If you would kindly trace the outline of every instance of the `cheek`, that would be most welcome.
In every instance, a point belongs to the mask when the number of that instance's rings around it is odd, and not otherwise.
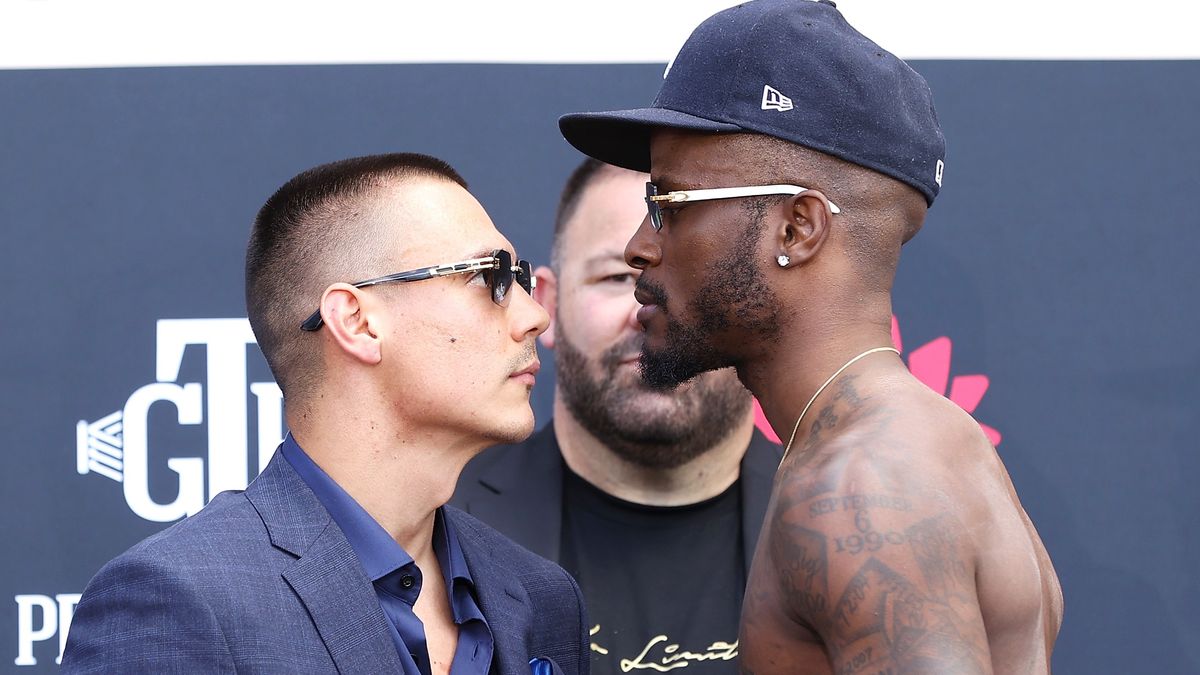
[[[443,303],[434,303],[406,313],[405,320],[391,335],[385,354],[391,357],[389,372],[395,387],[402,392],[401,405],[411,412],[433,416],[478,409],[496,395],[496,387],[514,355],[506,337],[500,310],[488,301],[488,306],[476,307],[451,296]]]
[[[592,345],[603,348],[617,339],[627,330],[633,330],[629,325],[629,318],[639,305],[633,297],[633,288],[601,289],[580,291],[563,298],[567,302],[559,303],[559,323],[564,329],[570,341],[587,353]]]
[[[452,289],[438,297],[437,301],[429,306],[423,319],[424,328],[447,353],[455,354],[485,345],[484,341],[503,332],[504,328],[500,314],[502,310],[492,302],[486,288],[464,287]]]
[[[670,263],[664,266],[663,283],[668,299],[668,306],[673,307],[680,300],[690,298],[697,288],[703,281],[704,264],[701,258],[693,248],[688,255],[680,256],[673,258]]]
[[[463,317],[441,314],[434,310],[433,318],[419,320],[410,325],[404,336],[400,336],[400,350],[409,362],[408,367],[421,371],[426,379],[454,373],[454,377],[458,378],[464,370],[473,370],[476,364],[466,367],[479,352],[494,353],[495,338],[488,339],[487,332],[477,324],[472,324]]]
[[[499,358],[493,342],[485,344],[478,336],[467,330],[444,330],[433,335],[424,349],[406,356],[410,359],[421,361],[405,367],[419,373],[419,386],[431,389],[439,389],[446,393],[452,401],[464,401],[470,397],[469,392],[477,391],[480,383],[485,379],[485,373],[491,372]]]
[[[443,326],[437,335],[447,359],[456,359],[479,352],[494,353],[497,348],[497,341],[504,336],[502,327],[494,325],[474,324],[452,326]]]
[[[671,277],[681,290],[693,290],[705,284],[711,277],[712,270],[718,268],[721,261],[735,254],[730,247],[735,245],[733,238],[712,231],[722,227],[733,227],[735,223],[726,223],[697,228],[675,241],[670,261]]]
[[[446,368],[459,372],[465,369],[477,372],[481,369],[496,368],[512,350],[511,341],[506,332],[506,325],[495,317],[473,316],[464,321],[458,321],[451,325],[442,326],[439,335],[441,342],[441,358]]]

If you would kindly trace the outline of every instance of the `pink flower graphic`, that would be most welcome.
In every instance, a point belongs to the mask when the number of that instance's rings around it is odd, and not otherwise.
[[[915,377],[935,391],[948,398],[969,413],[973,413],[981,401],[990,384],[989,377],[981,374],[960,375],[950,378],[952,350],[952,341],[948,336],[942,336],[921,346],[909,353],[907,360],[908,367]],[[768,439],[776,443],[781,442],[768,423],[757,400],[754,400],[755,425]],[[980,427],[993,445],[998,447],[1002,437],[999,431],[980,422]],[[892,316],[892,337],[895,347],[904,353],[898,320]]]

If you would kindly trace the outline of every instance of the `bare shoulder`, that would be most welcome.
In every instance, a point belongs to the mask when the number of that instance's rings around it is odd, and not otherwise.
[[[876,407],[866,416],[834,401],[822,411],[809,441],[797,457],[789,457],[777,480],[774,506],[763,529],[769,541],[765,550],[785,608],[793,621],[811,631],[825,647],[835,672],[991,672],[992,664],[975,578],[980,557],[971,533],[976,507],[963,501],[953,477],[961,454],[973,455],[971,471],[986,466],[986,448],[958,448],[958,453],[942,451],[942,446],[973,442],[970,433],[959,429],[953,415],[929,432],[928,417],[943,414],[937,407],[927,410],[923,421],[906,406]]]

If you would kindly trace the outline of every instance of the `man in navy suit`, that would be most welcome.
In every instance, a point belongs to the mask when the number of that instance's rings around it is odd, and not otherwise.
[[[561,568],[529,553],[447,503],[464,464],[487,445],[524,440],[535,424],[528,399],[538,368],[534,339],[547,328],[548,315],[531,297],[532,275],[453,169],[436,159],[412,153],[349,159],[311,169],[293,178],[265,203],[254,224],[246,259],[247,307],[253,330],[285,397],[289,434],[266,469],[244,492],[222,492],[200,513],[136,545],[103,568],[87,587],[74,618],[62,665],[67,672],[310,672],[436,674],[588,672],[586,620],[578,587]]]
[[[531,550],[563,565],[581,584],[592,624],[592,672],[617,674],[640,670],[685,669],[691,675],[721,675],[738,672],[738,622],[747,573],[782,450],[754,429],[751,398],[732,370],[706,373],[673,392],[654,391],[642,379],[636,366],[643,339],[633,288],[639,273],[624,262],[624,247],[646,214],[643,196],[648,175],[588,159],[566,181],[556,219],[551,267],[538,268],[535,295],[551,314],[551,326],[538,340],[554,351],[557,381],[553,420],[526,442],[487,450],[464,469],[454,502]]]

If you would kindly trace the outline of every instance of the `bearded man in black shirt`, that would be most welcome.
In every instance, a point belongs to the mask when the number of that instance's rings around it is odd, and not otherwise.
[[[540,341],[554,350],[557,380],[553,420],[525,443],[494,448],[474,460],[463,472],[454,502],[536,553],[561,563],[582,586],[592,626],[592,672],[602,674],[687,667],[690,675],[737,672],[738,618],[747,574],[781,451],[754,429],[751,398],[731,370],[709,372],[670,392],[648,388],[637,371],[643,336],[633,292],[638,273],[624,262],[624,247],[645,216],[645,175],[588,159],[568,179],[557,212],[551,267],[537,269],[536,299],[548,309],[553,322]]]

